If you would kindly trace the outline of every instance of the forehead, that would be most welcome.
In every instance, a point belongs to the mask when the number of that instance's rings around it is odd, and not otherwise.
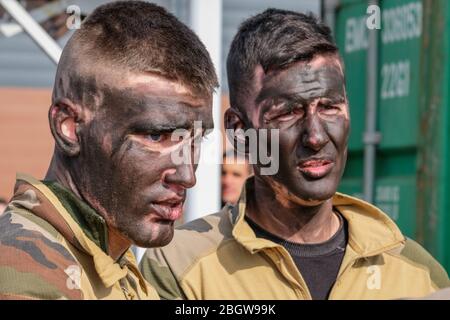
[[[256,79],[259,83],[260,89],[256,98],[256,103],[268,97],[283,95],[297,95],[305,99],[331,95],[342,95],[345,91],[345,87],[343,69],[339,59],[335,56],[318,56],[308,62],[297,62],[285,69],[277,71],[270,72]]]
[[[210,102],[211,95],[205,95],[195,94],[192,89],[178,81],[171,80],[153,73],[149,72],[148,73],[132,74],[127,74],[122,83],[123,87],[128,88],[136,95],[144,97],[158,97],[162,99],[176,99],[190,105],[195,108],[199,108],[203,107]]]
[[[135,74],[127,73],[120,80],[110,81],[110,90],[105,90],[104,97],[104,104],[108,106],[108,112],[114,111],[119,116],[125,117],[123,119],[135,120],[139,118],[143,120],[151,120],[155,122],[170,122],[173,124],[180,122],[193,121],[198,120],[205,121],[208,127],[211,121],[212,95],[194,93],[189,87],[179,82],[167,79],[152,73],[147,73]]]

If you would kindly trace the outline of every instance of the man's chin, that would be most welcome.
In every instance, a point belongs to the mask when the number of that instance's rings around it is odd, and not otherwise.
[[[238,202],[239,198],[239,196],[235,197],[237,196],[224,196],[222,199],[224,203],[229,203],[234,204]]]
[[[293,188],[291,187],[287,193],[290,201],[295,204],[301,206],[317,206],[327,201],[333,197],[336,192],[335,188],[315,188],[305,189],[302,185],[302,188]]]
[[[296,193],[296,198],[300,199],[298,200],[299,204],[305,206],[316,206],[321,204],[327,201],[333,197],[335,193],[335,191],[326,192],[322,191],[318,192],[314,192],[308,191],[310,192],[300,192]]]
[[[134,244],[140,247],[149,248],[160,247],[165,246],[170,243],[173,238],[174,232],[174,227],[172,223],[168,225],[159,225],[155,228],[154,226],[150,232],[144,232],[133,239]]]

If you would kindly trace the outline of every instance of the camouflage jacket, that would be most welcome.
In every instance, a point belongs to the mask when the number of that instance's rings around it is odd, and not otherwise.
[[[129,250],[116,262],[107,253],[107,227],[104,219],[89,206],[72,193],[55,182],[38,181],[31,177],[19,174],[12,199],[4,213],[0,217],[0,299],[158,299],[156,292],[144,279],[137,268],[133,253]]]
[[[163,248],[148,249],[141,262],[141,270],[145,278],[155,286],[161,298],[168,299],[311,299],[308,287],[290,255],[284,247],[268,240],[257,237],[244,218],[246,211],[246,194],[254,184],[250,177],[237,206],[226,205],[221,212],[196,220],[178,228],[171,243]],[[349,196],[337,193],[332,199],[333,205],[348,222],[348,242],[342,264],[328,299],[393,299],[407,297],[422,297],[434,292],[440,288],[450,286],[448,275],[436,260],[417,243],[404,237],[397,226],[385,213],[368,203]]]

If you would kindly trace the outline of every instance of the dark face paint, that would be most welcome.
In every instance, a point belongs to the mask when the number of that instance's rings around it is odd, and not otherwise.
[[[173,220],[177,218],[176,210],[162,210],[158,203],[174,206],[184,202],[187,189],[195,184],[195,173],[196,166],[191,163],[186,164],[174,164],[169,153],[160,152],[167,145],[172,145],[176,142],[170,142],[170,132],[178,128],[192,129],[195,121],[201,121],[206,128],[212,128],[211,97],[190,99],[174,90],[160,88],[160,95],[154,93],[154,89],[151,94],[129,88],[121,89],[102,89],[102,102],[95,112],[92,121],[80,129],[78,135],[81,142],[81,154],[72,162],[71,173],[83,197],[113,226],[135,244],[144,247],[164,246],[173,238]],[[165,143],[156,141],[163,136]]]
[[[270,184],[277,194],[277,198],[286,199],[288,207],[294,203],[306,205],[315,205],[331,198],[336,191],[345,167],[349,129],[349,119],[344,80],[340,66],[331,59],[327,59],[322,63],[298,63],[285,70],[264,76],[261,89],[257,95],[255,107],[247,108],[249,119],[253,119],[253,126],[257,128],[279,129],[279,144],[280,148],[279,167],[278,173],[272,176],[261,176],[264,180]]]

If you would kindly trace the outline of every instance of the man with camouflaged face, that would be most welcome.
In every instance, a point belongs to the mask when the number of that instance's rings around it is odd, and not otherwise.
[[[232,130],[277,131],[280,139],[274,141],[269,134],[259,136],[270,151],[273,143],[279,144],[279,160],[272,156],[272,160],[279,163],[279,171],[271,175],[263,174],[264,162],[258,160],[253,167],[255,175],[248,179],[237,205],[228,204],[220,212],[186,224],[175,231],[174,239],[167,247],[148,249],[141,263],[142,273],[155,287],[163,299],[388,299],[425,296],[449,284],[448,276],[439,263],[414,241],[405,237],[394,222],[378,208],[361,200],[336,192],[346,163],[350,118],[344,78],[344,67],[328,28],[312,16],[289,11],[270,9],[247,20],[242,24],[231,45],[227,62],[231,106],[225,114],[225,127]],[[239,145],[246,140],[236,135],[232,145]]]
[[[58,66],[49,114],[49,123],[55,142],[55,150],[46,176],[42,181],[23,174],[18,174],[13,197],[6,210],[0,217],[0,299],[158,299],[156,292],[144,279],[129,248],[133,244],[143,247],[158,247],[166,244],[172,239],[174,222],[182,213],[186,190],[195,184],[195,161],[199,150],[187,146],[192,145],[193,138],[201,135],[212,126],[212,94],[217,84],[214,68],[206,49],[194,33],[164,9],[153,4],[137,1],[112,2],[97,8],[73,35],[64,49]],[[170,152],[182,148],[193,153],[185,156],[193,161],[173,162]],[[187,134],[174,142],[171,138],[171,132],[182,128]],[[193,133],[194,121],[201,121],[205,130]]]

